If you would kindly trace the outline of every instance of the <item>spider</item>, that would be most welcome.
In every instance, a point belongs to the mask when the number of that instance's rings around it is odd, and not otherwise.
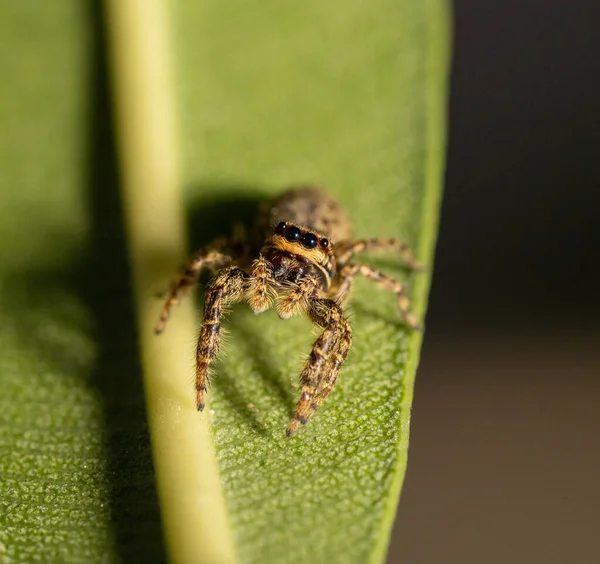
[[[315,342],[301,374],[301,395],[286,431],[289,438],[301,424],[305,424],[331,391],[352,344],[352,328],[344,314],[343,305],[355,277],[359,274],[395,294],[399,308],[407,324],[414,329],[419,329],[417,320],[410,310],[410,305],[402,284],[365,264],[350,261],[355,253],[366,251],[394,251],[400,254],[409,269],[420,270],[406,244],[395,238],[383,238],[352,240],[350,223],[346,211],[322,190],[311,187],[291,188],[265,205],[259,215],[255,231],[256,241],[225,237],[216,240],[205,249],[199,250],[190,260],[183,274],[174,281],[162,309],[155,333],[163,333],[173,305],[178,303],[185,292],[197,283],[202,270],[209,269],[215,272],[205,295],[202,322],[196,353],[196,406],[199,412],[204,409],[209,367],[218,353],[221,339],[221,323],[228,306],[246,299],[255,314],[262,313],[275,303],[279,317],[285,319],[304,312],[322,331]]]

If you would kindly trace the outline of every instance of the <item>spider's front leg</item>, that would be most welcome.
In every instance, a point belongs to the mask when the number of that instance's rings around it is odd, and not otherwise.
[[[345,319],[342,309],[334,300],[317,298],[309,302],[308,313],[313,322],[321,326],[324,330],[315,343],[301,375],[301,397],[297,404],[294,415],[287,428],[286,435],[291,436],[300,424],[305,424],[320,404],[327,396],[334,385],[342,365],[350,349],[352,341],[352,331],[349,322]]]
[[[160,334],[164,331],[172,309],[174,305],[178,304],[182,297],[197,281],[203,269],[220,267],[231,262],[231,257],[215,250],[207,252],[201,250],[194,255],[187,265],[182,275],[172,283],[168,296],[161,310],[159,321],[155,328],[155,334]],[[212,246],[223,246],[224,241],[218,240]]]
[[[344,265],[351,259],[354,254],[364,252],[396,252],[401,256],[405,263],[411,270],[422,271],[423,267],[414,258],[408,245],[398,238],[375,238],[373,239],[366,239],[342,243],[336,248],[336,258],[339,265]]]
[[[359,274],[372,281],[395,294],[397,298],[397,303],[402,315],[410,327],[415,330],[419,330],[420,326],[417,319],[410,309],[410,302],[405,293],[404,285],[400,282],[382,273],[368,265],[355,263],[348,263],[340,270],[340,278],[341,282],[337,290],[336,299],[343,301],[349,293],[354,278]]]
[[[196,404],[198,411],[203,411],[205,404],[205,394],[208,378],[208,369],[218,352],[220,344],[220,326],[227,306],[242,300],[249,288],[250,276],[238,267],[227,267],[221,271],[211,283],[205,296],[203,314],[203,322],[197,345],[196,360]]]

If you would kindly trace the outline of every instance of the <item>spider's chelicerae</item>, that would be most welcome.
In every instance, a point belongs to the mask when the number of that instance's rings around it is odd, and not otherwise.
[[[202,270],[209,269],[215,272],[204,299],[203,321],[196,352],[196,405],[199,412],[204,409],[209,367],[219,350],[222,319],[228,306],[246,299],[255,314],[262,313],[275,303],[279,317],[285,319],[304,312],[322,331],[314,344],[301,374],[301,395],[286,433],[289,437],[301,424],[305,424],[332,389],[352,344],[352,329],[341,308],[355,277],[360,274],[396,295],[399,308],[409,326],[418,329],[417,319],[410,311],[409,302],[402,284],[367,265],[351,261],[355,253],[367,251],[394,251],[400,254],[409,268],[419,269],[409,249],[402,241],[392,238],[352,240],[350,223],[345,210],[322,190],[309,187],[288,190],[265,206],[257,222],[258,245],[226,237],[217,240],[194,255],[181,277],[174,282],[162,310],[155,333],[162,334],[172,308],[187,290],[196,283]]]

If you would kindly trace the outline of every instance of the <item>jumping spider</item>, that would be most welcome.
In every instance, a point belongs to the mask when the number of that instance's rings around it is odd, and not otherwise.
[[[301,374],[301,395],[286,433],[288,437],[302,424],[306,423],[332,389],[352,344],[352,329],[341,308],[356,275],[360,274],[396,295],[399,308],[407,324],[414,329],[418,329],[417,320],[411,312],[402,284],[365,264],[349,262],[355,253],[366,251],[395,251],[401,255],[407,266],[415,270],[420,269],[407,246],[396,238],[352,240],[350,222],[344,209],[324,192],[316,188],[304,187],[289,190],[270,202],[259,215],[256,232],[262,239],[262,245],[238,241],[233,238],[221,238],[195,254],[181,277],[174,282],[160,315],[160,320],[155,330],[157,334],[163,333],[173,305],[177,304],[184,293],[197,282],[202,269],[210,269],[216,274],[208,286],[204,302],[203,321],[196,352],[196,406],[199,411],[204,410],[209,366],[219,351],[221,323],[227,306],[246,299],[255,314],[263,313],[276,301],[277,313],[282,320],[304,312],[323,330],[315,342]]]

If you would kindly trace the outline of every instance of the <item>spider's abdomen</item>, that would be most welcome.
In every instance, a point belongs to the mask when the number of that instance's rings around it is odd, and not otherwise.
[[[260,225],[265,238],[269,236],[275,226],[282,222],[290,222],[324,235],[334,243],[351,240],[351,226],[349,218],[345,209],[321,189],[310,187],[301,187],[291,189],[272,200],[263,208]]]

